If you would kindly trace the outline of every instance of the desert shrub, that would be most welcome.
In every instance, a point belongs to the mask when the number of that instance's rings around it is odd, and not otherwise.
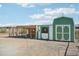
[[[0,29],[0,33],[6,33],[6,29]]]

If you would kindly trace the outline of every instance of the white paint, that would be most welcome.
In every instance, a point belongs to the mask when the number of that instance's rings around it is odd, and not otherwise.
[[[39,25],[37,31],[38,29],[38,39],[41,39],[41,30]]]
[[[51,24],[49,27],[49,40],[53,40],[53,26]]]
[[[76,30],[74,25],[74,42],[76,38],[75,37]]]
[[[38,31],[38,26],[36,26],[36,35],[35,35],[37,39],[38,37],[37,38],[38,33],[37,35]]]
[[[42,33],[42,39],[48,39],[48,33]]]
[[[69,24],[69,41],[71,41],[71,26]]]

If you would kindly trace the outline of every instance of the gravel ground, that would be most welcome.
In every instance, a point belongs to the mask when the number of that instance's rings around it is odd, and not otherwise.
[[[39,40],[33,39],[29,39],[15,38],[9,38],[2,36],[0,38],[0,56],[63,56],[65,52],[66,47],[68,43],[67,42],[63,42],[49,41]],[[70,43],[70,44],[67,54],[69,56],[75,56],[79,55],[76,47],[75,43]]]

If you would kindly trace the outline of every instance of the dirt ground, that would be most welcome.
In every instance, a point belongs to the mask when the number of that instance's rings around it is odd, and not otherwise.
[[[49,41],[42,40],[30,39],[16,38],[10,38],[6,36],[8,35],[0,35],[0,56],[63,56],[64,54],[68,43],[67,42],[63,42]],[[79,55],[78,52],[78,50],[75,43],[70,43],[69,48],[67,52],[67,55],[70,56],[75,56]]]

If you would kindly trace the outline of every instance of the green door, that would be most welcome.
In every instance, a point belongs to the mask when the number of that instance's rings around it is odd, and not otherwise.
[[[55,30],[56,36],[55,34],[56,38],[55,36],[56,40],[69,41],[70,39],[70,25],[56,25],[56,32]]]

